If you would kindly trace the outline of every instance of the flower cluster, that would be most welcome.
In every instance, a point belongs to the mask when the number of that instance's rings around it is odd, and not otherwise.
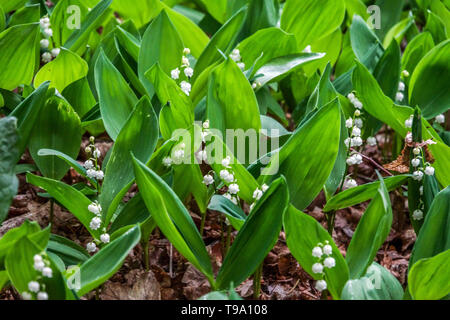
[[[240,54],[240,50],[238,49],[234,49],[230,55],[230,57],[235,63],[236,61],[237,66],[243,71],[245,70],[245,63],[242,62],[242,59]]]
[[[175,146],[172,151],[172,156],[167,156],[162,159],[162,162],[164,166],[168,168],[172,166],[174,164],[180,164],[185,156],[185,152],[186,144],[182,142]]]
[[[317,262],[312,265],[312,269],[313,273],[320,275],[322,279],[318,280],[315,285],[315,287],[318,291],[322,291],[327,289],[327,282],[323,279],[325,275],[324,272],[325,268],[331,269],[336,266],[335,258],[331,257],[332,253],[332,247],[327,240],[324,244],[320,243],[315,247],[314,247],[312,251],[312,257],[317,258]]]
[[[33,256],[34,263],[34,269],[39,272],[35,280],[28,282],[28,291],[22,292],[22,296],[24,300],[30,300],[34,298],[38,300],[48,300],[48,295],[46,291],[45,284],[40,282],[45,278],[53,278],[53,271],[50,266],[50,262],[47,257],[45,253],[37,254]]]
[[[183,53],[181,64],[181,66],[176,68],[171,71],[171,78],[174,80],[180,80],[181,70],[183,70],[184,74],[188,80],[188,81],[183,80],[179,84],[181,89],[185,94],[189,96],[191,89],[191,84],[189,81],[191,79],[194,73],[194,71],[190,66],[190,62],[187,56],[191,53],[189,48],[184,48]]]
[[[40,45],[41,49],[46,50],[50,47],[50,40],[53,35],[53,30],[51,29],[50,20],[47,15],[46,17],[41,18],[40,21],[41,33],[43,34],[44,38],[45,39],[40,40]],[[47,63],[58,56],[60,52],[60,48],[54,48],[49,51],[45,51],[42,55],[42,62]]]
[[[221,163],[223,168],[220,172],[219,174],[220,178],[225,182],[223,183],[228,183],[228,192],[223,195],[223,196],[231,201],[235,204],[237,205],[239,201],[239,199],[237,195],[240,191],[240,188],[235,177],[234,172],[232,172],[230,164],[231,164],[231,158],[232,157],[228,156],[227,157],[223,159]]]
[[[400,81],[398,87],[398,93],[397,91],[395,99],[398,103],[399,102],[403,101],[404,98],[405,84],[404,82]]]
[[[99,149],[95,147],[94,142],[95,142],[95,138],[94,137],[90,137],[90,144],[85,150],[86,154],[90,157],[89,158],[84,164],[84,168],[88,171],[86,173],[88,177],[92,179],[92,178],[98,180],[96,181],[100,181],[103,180],[104,176],[103,172],[98,164],[98,160],[101,156],[101,153]]]
[[[346,120],[345,124],[349,131],[350,137],[345,140],[346,147],[360,147],[363,143],[361,136],[361,130],[363,126],[363,122],[361,116],[361,112],[363,105],[357,98],[354,93],[350,93],[347,97],[355,108],[354,116]]]
[[[269,188],[270,187],[266,184],[264,184],[261,186],[261,190],[260,188],[256,188],[254,192],[253,193],[253,198],[255,201],[251,204],[250,209],[250,211],[252,211],[257,201],[260,200],[263,195]]]
[[[102,208],[100,204],[96,201],[95,201],[88,206],[88,210],[95,215],[91,220],[89,227],[94,231],[100,229],[103,223],[102,218]],[[106,228],[103,228],[103,232],[100,237],[100,241],[105,244],[110,242],[110,235],[106,232]],[[97,246],[95,242],[91,242],[87,244],[87,251],[91,253],[95,252],[97,250]]]

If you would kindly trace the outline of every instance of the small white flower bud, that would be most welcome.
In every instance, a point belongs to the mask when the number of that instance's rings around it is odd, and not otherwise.
[[[203,129],[209,129],[210,128],[210,124],[209,120],[206,120],[202,125]]]
[[[405,127],[408,128],[412,128],[413,122],[413,117],[411,117],[406,120],[405,121]]]
[[[32,295],[28,292],[23,292],[21,295],[23,300],[32,300]]]
[[[59,55],[61,50],[59,49],[61,48],[55,48],[51,50],[51,55],[55,58]]]
[[[323,248],[323,250],[324,254],[329,255],[333,254],[332,253],[332,249],[331,245],[325,245]]]
[[[414,158],[411,162],[412,166],[414,167],[418,167],[420,164],[420,159],[418,158]]]
[[[346,138],[344,141],[345,145],[348,147],[349,147],[351,142],[351,138]]]
[[[348,118],[346,121],[345,126],[348,128],[352,128],[353,126],[353,120],[352,118]]]
[[[100,240],[104,243],[105,243],[105,244],[110,242],[110,235],[106,233],[105,233],[100,236]]]
[[[191,52],[189,48],[184,48],[183,53],[185,55],[189,55],[190,53]]]
[[[231,194],[235,194],[239,193],[240,189],[238,184],[232,183],[234,184],[229,185],[229,193]]]
[[[413,136],[411,132],[408,132],[405,138],[405,142],[408,144],[411,144],[413,141]]]
[[[414,220],[422,220],[423,218],[423,212],[420,210],[418,209],[414,211],[412,216]]]
[[[89,160],[87,160],[84,164],[84,168],[88,170],[88,169],[92,169],[94,166],[94,165],[93,161]]]
[[[368,137],[367,140],[367,144],[370,146],[375,146],[377,145],[377,141],[375,137]]]
[[[43,30],[43,35],[47,38],[49,38],[53,36],[53,30],[51,28],[47,28]]]
[[[230,56],[233,61],[237,62],[241,60],[240,52],[239,49],[234,49],[231,54]]]
[[[34,265],[34,269],[38,271],[42,271],[45,266],[44,262],[42,261],[38,261],[40,262],[35,262]]]
[[[358,117],[361,115],[361,111],[359,110],[355,110],[354,114],[357,118]]]
[[[266,184],[264,184],[261,186],[261,190],[264,192],[266,192],[269,188],[270,187]]]
[[[180,84],[181,90],[188,96],[189,96],[191,89],[191,84],[185,81],[182,81]]]
[[[320,258],[323,254],[322,248],[317,246],[313,248],[312,252],[312,256],[315,257]]]
[[[423,186],[420,186],[419,189],[420,194],[422,197],[423,193]]]
[[[97,148],[96,148],[93,153],[93,156],[96,158],[100,158],[101,156],[101,151]]]
[[[396,95],[395,100],[399,102],[403,101],[404,97],[404,94],[401,92],[397,92]]]
[[[40,40],[40,47],[43,49],[47,49],[49,46],[49,40],[47,39],[44,39]]]
[[[238,64],[237,62],[237,66],[241,69],[239,70],[243,71],[245,70],[245,63],[241,62],[240,62]]]
[[[400,80],[398,87],[398,91],[404,92],[403,91],[405,90],[405,83],[401,81]]]
[[[191,66],[190,65],[189,59],[185,56],[183,56],[182,59],[182,65],[183,67],[187,66]]]
[[[233,174],[231,173],[223,179],[226,183],[230,183],[234,182],[235,179]]]
[[[164,157],[162,161],[163,165],[166,167],[170,167],[172,165],[173,161],[170,157]]]
[[[48,300],[48,294],[45,292],[39,292],[37,295],[37,300]]]
[[[317,273],[318,274],[322,273],[324,268],[322,264],[320,263],[314,263],[312,267],[312,269],[313,273]]]
[[[45,63],[49,63],[52,59],[51,53],[47,52],[44,52],[42,55],[42,61]]]
[[[192,68],[188,67],[184,70],[184,72],[186,76],[186,77],[191,78],[193,76],[194,72],[194,70]]]
[[[312,50],[311,45],[306,46],[305,49],[301,52],[306,53],[312,53]]]
[[[324,261],[324,266],[328,268],[332,268],[335,267],[336,263],[334,258],[330,257],[327,257]]]
[[[346,161],[346,162],[348,166],[352,166],[356,164],[356,160],[354,156],[350,156]]]
[[[206,162],[207,160],[207,154],[206,150],[202,150],[198,151],[197,156],[197,160],[198,158],[199,162]]]
[[[101,227],[102,221],[99,217],[95,217],[91,220],[90,224],[90,228],[93,230],[97,230]]]
[[[88,169],[86,173],[87,177],[92,179],[93,178],[97,177],[96,176],[96,170],[94,169]]]
[[[42,262],[43,262],[43,259],[41,255],[37,254],[33,257],[35,263]]]
[[[213,176],[208,174],[209,175],[205,175],[203,179],[203,183],[208,186],[214,183],[214,179]]]
[[[318,280],[315,285],[315,289],[321,292],[327,289],[327,284],[325,280]]]
[[[230,156],[228,156],[221,161],[222,165],[223,166],[227,168],[229,168],[231,161],[231,160]]]
[[[441,124],[445,123],[445,118],[444,114],[441,114],[435,117],[435,122]]]
[[[350,101],[354,101],[356,97],[355,97],[354,93],[349,93],[347,96],[347,97]]]
[[[435,171],[435,169],[431,166],[427,166],[425,169],[425,174],[430,176],[434,175]]]
[[[177,68],[171,71],[171,78],[175,80],[179,79],[180,72],[179,68]]]
[[[362,101],[361,103],[359,100],[355,100],[357,101],[354,101],[354,106],[356,109],[360,109],[360,111],[363,107]]]
[[[36,293],[38,292],[40,288],[40,284],[36,281],[30,281],[28,284],[28,289],[32,292]]]
[[[359,136],[361,135],[361,131],[358,127],[354,126],[352,132],[353,136]]]
[[[95,243],[93,242],[91,242],[87,244],[86,248],[89,253],[92,253],[96,251],[97,249],[97,247]]]
[[[356,146],[357,147],[361,146],[363,143],[362,139],[360,139],[362,138],[358,136],[351,139],[351,146],[354,147]]]
[[[230,175],[229,171],[225,169],[221,170],[219,174],[221,179],[224,180]]]
[[[402,76],[405,78],[407,78],[411,75],[410,74],[407,70],[403,70],[402,72]]]
[[[356,118],[355,121],[355,126],[360,129],[363,127],[363,122],[361,118]]]
[[[258,187],[253,193],[253,199],[258,200],[262,197],[263,194],[262,189],[261,191]]]
[[[48,278],[52,278],[53,272],[52,274],[52,269],[50,267],[47,267],[43,268],[42,272],[43,276]]]
[[[423,177],[423,175],[424,175],[422,171],[416,170],[418,171],[414,171],[413,174],[413,179],[417,181],[421,181]]]
[[[102,170],[100,170],[96,171],[96,173],[95,178],[100,181],[103,180],[104,176],[104,174]]]
[[[347,179],[344,183],[343,188],[346,189],[350,189],[358,186],[356,181],[353,179]]]
[[[416,147],[416,148],[413,149],[413,154],[415,155],[419,155],[421,153],[421,149]]]

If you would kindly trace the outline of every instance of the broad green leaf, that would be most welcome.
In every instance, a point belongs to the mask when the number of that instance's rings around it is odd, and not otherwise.
[[[19,133],[18,152],[15,162],[19,162],[18,161],[25,150],[28,144],[30,137],[32,131],[35,125],[36,120],[45,102],[46,97],[49,84],[48,82],[44,83],[38,88],[30,95],[17,106],[9,116],[17,118],[17,128]]]
[[[222,264],[216,280],[217,288],[222,289],[229,288],[231,283],[237,286],[250,276],[262,262],[277,240],[282,227],[282,223],[283,215],[288,205],[289,200],[289,196],[285,179],[282,177],[272,183],[270,187],[264,194],[262,198],[258,201],[236,237]]]
[[[37,254],[41,253],[42,249],[37,246],[26,236],[17,241],[14,246],[14,250],[10,250],[6,258],[5,263],[8,276],[17,291],[21,294],[24,292],[29,292],[28,283],[37,279],[38,273],[34,268],[34,261],[33,257]],[[50,266],[53,272],[53,276],[49,278],[44,277],[40,282],[45,284],[45,290],[51,300],[62,300],[66,297],[64,280],[62,275],[57,268],[54,262],[49,259],[51,263]]]
[[[7,273],[4,269],[3,271],[0,271],[0,291],[2,290],[9,281],[9,278]]]
[[[279,4],[278,0],[251,0],[249,1],[245,1],[248,5],[248,15],[243,28],[241,36],[243,38],[245,38],[261,29],[265,29],[276,26],[279,20],[280,11]]]
[[[64,44],[64,47],[69,49],[81,55],[85,52],[87,43],[91,34],[102,22],[104,18],[108,15],[110,11],[108,10],[112,0],[101,0],[92,10],[91,9],[82,23],[79,29],[75,29]]]
[[[217,211],[226,215],[232,225],[236,230],[240,230],[244,224],[247,217],[242,209],[231,201],[223,196],[219,195],[213,195],[209,204],[208,207],[209,210]]]
[[[42,67],[36,75],[34,81],[34,86],[37,87],[46,81],[50,81],[50,88],[54,87],[61,93],[67,86],[76,81],[85,77],[88,72],[88,64],[76,54],[62,47],[60,53],[56,59]]]
[[[400,49],[397,42],[392,42],[386,50],[381,58],[377,64],[374,71],[374,76],[379,84],[384,94],[390,98],[395,99],[396,94],[398,91],[398,87],[400,75],[401,61]]]
[[[90,229],[89,225],[94,215],[88,210],[88,206],[93,202],[79,191],[72,187],[62,182],[37,176],[29,173],[26,174],[27,182],[45,190],[77,218],[96,239],[100,235],[100,230],[94,230]]]
[[[391,205],[388,192],[382,178],[380,176],[380,185],[376,195],[370,203],[358,224],[351,241],[347,250],[346,259],[349,267],[351,279],[357,279],[364,275],[367,269],[373,262],[375,256],[380,247],[384,242],[390,231],[393,217]]]
[[[411,258],[409,264],[411,268],[418,260],[425,258],[429,258],[449,249],[450,249],[450,187],[447,187],[435,196],[431,206],[426,215],[424,223],[421,228],[411,254]]]
[[[76,158],[79,152],[82,132],[80,119],[71,106],[64,100],[55,95],[46,102],[36,120],[36,124],[35,128],[32,132],[29,144],[29,151],[40,172],[46,177],[57,180],[61,179],[69,170],[69,166],[62,160],[57,158],[56,156],[42,157],[38,155],[38,151],[42,148],[53,149],[64,153],[73,158]]]
[[[311,62],[319,59],[325,56],[323,53],[302,53],[298,54],[293,54],[285,56],[275,58],[271,60],[256,71],[255,76],[257,77],[257,81],[260,87],[272,82],[277,82],[281,80],[286,77],[289,73],[294,71]]]
[[[1,131],[0,140],[0,225],[6,217],[8,213],[12,199],[16,194],[18,189],[19,183],[14,171],[18,152],[17,146],[18,140],[17,123],[17,119],[12,117],[7,117],[0,119],[0,133]]]
[[[202,72],[209,66],[222,58],[221,54],[218,50],[222,51],[226,55],[228,55],[234,47],[239,33],[245,20],[246,14],[246,7],[240,10],[223,25],[214,35],[198,59],[195,68],[195,73],[193,77],[194,82]]]
[[[124,227],[140,223],[144,223],[147,219],[152,219],[150,214],[144,202],[140,193],[139,193],[125,204],[116,217],[109,228],[109,232],[112,233]],[[142,236],[143,240],[146,237]]]
[[[29,85],[32,81],[37,61],[37,56],[39,53],[39,24],[36,23],[13,26],[0,33],[0,62],[0,68],[2,71],[0,74],[0,88],[8,90],[12,90],[21,85]]]
[[[50,22],[53,33],[52,39],[56,47],[61,47],[67,40],[75,30],[77,23],[81,23],[86,17],[89,11],[87,7],[79,0],[62,0],[57,3],[52,12],[50,16]]]
[[[417,65],[420,61],[434,46],[434,42],[432,37],[429,32],[424,32],[414,38],[411,42],[409,42],[406,48],[402,57],[402,70],[407,70],[411,75],[414,71]]]
[[[284,215],[283,223],[286,234],[286,239],[289,250],[307,273],[315,280],[321,279],[320,276],[312,271],[312,266],[318,259],[312,256],[313,249],[320,243],[325,244],[328,240],[328,244],[332,246],[332,253],[331,257],[335,258],[336,266],[330,269],[326,267],[324,270],[327,287],[334,299],[340,299],[342,290],[349,277],[349,270],[346,262],[332,238],[326,230],[312,217],[296,209],[291,205]]]
[[[411,16],[409,16],[395,24],[387,33],[383,41],[383,47],[386,48],[391,44],[391,42],[395,40],[398,44],[400,44],[402,40],[409,30],[414,27],[414,18]]]
[[[213,70],[209,78],[207,101],[206,117],[210,122],[211,128],[219,129],[224,136],[226,129],[240,129],[245,131],[251,129],[258,133],[261,126],[259,115],[259,109],[254,91],[245,76],[235,62],[229,57],[225,62]]]
[[[26,220],[18,227],[14,228],[10,230],[4,235],[0,239],[0,268],[3,268],[5,258],[9,251],[14,248],[15,242],[25,236],[27,236],[42,250],[44,250],[47,244],[49,235],[49,229],[41,230],[41,229],[37,222],[31,222]]]
[[[10,27],[17,25],[31,23],[39,22],[40,14],[40,4],[26,4],[25,6],[14,12],[14,13],[10,18],[8,25]]]
[[[153,85],[145,75],[146,73],[154,64],[159,63],[161,68],[166,74],[170,74],[170,71],[178,67],[180,67],[181,63],[184,46],[179,34],[169,17],[166,11],[163,10],[153,22],[149,26],[145,32],[142,40],[138,65],[138,72],[139,78],[144,85],[150,97],[153,96],[154,90]]]
[[[48,243],[47,252],[55,254],[62,260],[65,266],[69,266],[81,264],[90,258],[90,257],[85,248],[66,238],[53,234],[52,234]]]
[[[181,254],[206,276],[211,283],[213,283],[213,276],[211,263],[204,243],[198,230],[187,210],[171,188],[157,175],[138,160],[134,158],[133,161],[136,180],[145,203],[160,229],[168,239]]]
[[[129,185],[134,179],[131,152],[138,159],[144,163],[148,162],[155,148],[159,135],[157,118],[149,99],[145,96],[138,103],[120,132],[114,144],[106,167],[100,200],[106,225],[108,224],[124,194],[128,191]]]
[[[284,6],[281,18],[281,28],[286,31],[296,35],[298,43],[298,47],[302,50],[313,42],[322,38],[330,34],[339,27],[343,20],[345,15],[345,5],[344,0],[302,0],[304,1],[287,0]]]
[[[403,288],[397,279],[385,268],[375,262],[373,262],[368,268],[366,273],[360,278],[347,281],[342,293],[341,299],[345,300],[402,300],[403,296]]]
[[[62,95],[69,103],[81,118],[87,114],[97,103],[91,90],[88,82],[86,77],[76,81],[67,86],[61,93]]]
[[[101,285],[113,275],[114,275],[121,266],[128,254],[136,245],[139,242],[141,235],[139,227],[135,226],[113,241],[104,247],[92,257],[82,264],[79,271],[80,273],[81,287],[77,292],[78,296],[82,296]]]
[[[289,188],[291,203],[297,208],[302,210],[308,206],[319,193],[330,174],[333,168],[339,150],[341,113],[338,100],[335,100],[322,108],[299,128],[297,130],[280,150],[277,156],[272,159],[269,165],[262,174],[266,183],[278,175],[282,174],[286,177]],[[270,172],[276,176],[267,175]]]
[[[448,58],[450,54],[450,40],[446,40],[427,53],[418,64],[411,77],[409,88],[410,88],[409,94],[410,104],[414,106],[418,105],[422,111],[423,118],[429,119],[448,110],[450,106],[450,92],[446,85],[450,80],[450,63]]]
[[[129,117],[132,110],[138,101],[137,98],[125,80],[120,73],[110,61],[107,57],[104,52],[101,52],[99,57],[95,66],[95,80],[97,91],[99,97],[100,109],[103,121],[107,132],[112,139],[116,140],[119,133]]]
[[[0,7],[0,32],[1,32],[5,29],[6,25],[6,20],[5,13],[1,6]]]
[[[228,0],[219,0],[215,1],[205,0],[199,0],[202,4],[215,20],[216,19],[219,23],[224,24],[227,18],[227,8]]]
[[[156,63],[146,74],[146,78],[152,83],[157,96],[162,106],[159,117],[161,133],[165,140],[171,139],[173,133],[178,129],[186,129],[192,126],[194,119],[192,103],[190,99],[172,79],[164,72],[159,63]]]
[[[421,259],[413,266],[408,275],[408,288],[412,297],[417,300],[437,300],[447,296],[450,292],[450,274],[448,271],[450,268],[450,249],[449,249],[431,258]]]
[[[245,64],[247,69],[254,65],[254,69],[255,71],[271,60],[277,57],[298,53],[298,49],[295,36],[280,29],[275,27],[267,28],[258,31],[242,41],[238,46],[242,60]]]
[[[430,32],[433,38],[435,43],[437,44],[447,39],[447,31],[444,23],[439,16],[430,11],[428,11],[427,16],[427,22],[424,31],[426,31]]]
[[[391,1],[389,0],[378,0],[374,3],[379,7],[381,16],[380,19],[381,29],[375,29],[375,32],[380,39],[384,39],[385,36],[394,25],[398,22],[401,17],[402,11],[404,4],[404,0]],[[376,11],[372,13],[373,15]]]
[[[193,195],[195,199],[199,209],[202,214],[206,214],[207,204],[209,199],[207,186],[203,182],[203,175],[199,165],[194,163],[195,164],[184,164],[176,165],[173,170],[173,189],[176,193],[180,199],[184,201],[188,199],[191,194]]]
[[[339,193],[327,201],[327,203],[324,208],[324,212],[328,212],[333,210],[337,210],[353,206],[371,199],[376,195],[380,186],[380,181],[376,181],[374,182],[368,183],[349,189],[343,191]],[[388,191],[392,191],[398,188],[406,182],[410,176],[408,175],[397,175],[399,176],[388,177],[384,179],[384,183]]]

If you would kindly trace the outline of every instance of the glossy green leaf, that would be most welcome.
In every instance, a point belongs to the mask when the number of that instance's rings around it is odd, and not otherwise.
[[[283,215],[288,205],[289,200],[289,196],[285,179],[282,177],[272,183],[270,187],[264,194],[262,198],[258,201],[236,237],[222,264],[216,280],[217,288],[222,289],[229,288],[230,284],[238,285],[251,275],[262,262],[277,241],[282,225]]]
[[[76,81],[67,86],[61,93],[81,118],[87,114],[97,103],[91,90],[88,83],[87,78],[83,78]]]
[[[279,6],[279,2],[275,0],[251,0],[244,2],[248,2],[248,15],[246,20],[244,24],[242,37],[244,38],[255,33],[256,32],[261,29],[265,29],[276,26],[279,20],[280,10]]]
[[[202,214],[206,213],[207,203],[209,199],[208,190],[207,186],[203,182],[203,175],[199,164],[181,164],[175,166],[173,170],[173,189],[181,200],[188,200],[190,195],[193,195],[195,199],[199,209]]]
[[[66,238],[53,234],[52,234],[48,243],[47,252],[55,254],[64,262],[65,266],[71,266],[81,264],[90,258],[90,257],[85,248]]]
[[[262,174],[266,183],[272,180],[277,175],[281,174],[286,177],[289,188],[291,203],[297,208],[302,210],[308,206],[319,193],[330,174],[333,168],[339,150],[340,132],[341,127],[340,122],[341,119],[339,102],[335,100],[322,108],[299,128],[297,130],[280,150],[277,156],[272,159],[269,165]],[[271,176],[265,172],[275,172],[275,176]]]
[[[330,34],[339,27],[343,20],[345,15],[345,4],[343,0],[304,0],[300,2],[293,0],[287,0],[284,6],[281,18],[281,28],[286,31],[295,34],[298,42],[298,46],[301,50],[313,42]]]
[[[449,249],[450,249],[450,187],[447,187],[435,196],[434,200],[427,214],[426,214],[424,223],[421,228],[411,254],[411,258],[409,264],[411,268],[418,260],[425,258],[429,258]]]
[[[291,205],[284,215],[284,221],[283,221],[287,244],[290,251],[306,272],[316,281],[322,277],[312,271],[312,265],[317,262],[317,258],[312,256],[312,250],[320,243],[324,244],[328,240],[328,244],[332,246],[332,256],[335,260],[336,266],[330,269],[326,267],[324,270],[327,287],[334,299],[340,299],[342,290],[349,277],[349,272],[346,261],[341,254],[338,248],[329,234],[314,218],[296,209]]]
[[[92,32],[99,26],[105,17],[105,16],[109,14],[108,10],[112,0],[101,0],[95,7],[91,9],[82,23],[79,29],[75,29],[64,44],[64,47],[69,49],[74,52],[80,54],[84,53],[86,49],[86,45]]]
[[[39,41],[39,24],[33,23],[14,26],[0,33],[0,52],[3,52],[0,56],[0,67],[2,71],[0,74],[0,88],[8,90],[12,90],[21,85],[29,85],[32,81],[37,61]]]
[[[100,109],[103,121],[107,132],[112,139],[116,140],[122,128],[128,119],[134,107],[138,101],[137,98],[121,74],[109,60],[103,51],[99,57],[95,66],[95,80],[97,91],[99,97]]]
[[[260,30],[242,41],[238,46],[242,60],[245,64],[247,68],[249,68],[254,65],[254,69],[255,71],[271,60],[278,57],[298,53],[298,49],[295,36],[280,29],[275,27],[271,27]]]
[[[409,95],[410,101],[413,106],[418,105],[422,111],[422,115],[427,119],[431,118],[448,110],[450,106],[450,92],[446,85],[450,80],[450,63],[448,57],[450,54],[450,40],[446,40],[427,53],[418,64],[411,77]]]
[[[10,27],[17,25],[25,24],[30,23],[34,23],[39,22],[40,14],[40,4],[26,4],[25,6],[14,12],[14,13],[10,18],[8,25]]]
[[[437,300],[447,296],[450,292],[450,274],[448,271],[450,267],[450,249],[431,258],[421,259],[413,266],[408,275],[408,288],[412,297],[417,300]]]
[[[170,74],[170,71],[176,68],[180,67],[184,46],[179,34],[166,12],[164,9],[150,25],[145,32],[142,40],[138,65],[138,72],[139,78],[148,92],[149,96],[153,96],[154,90],[153,85],[145,75],[146,73],[154,64],[159,63],[161,68],[166,74]]]
[[[0,271],[0,291],[2,290],[9,281],[9,278],[7,273],[4,269],[3,271]]]
[[[401,67],[401,59],[400,48],[396,42],[392,42],[386,50],[376,66],[374,72],[374,76],[377,80],[384,94],[392,99],[395,99],[396,94],[398,91],[398,86],[400,77]]]
[[[64,100],[56,96],[48,100],[42,108],[40,113],[36,121],[36,127],[32,132],[29,144],[30,153],[41,173],[46,177],[58,180],[62,178],[67,172],[70,169],[66,162],[54,156],[42,157],[38,155],[38,151],[42,148],[52,149],[60,151],[73,158],[77,157],[80,148],[82,131],[81,126],[81,121],[70,105]]]
[[[50,22],[53,33],[52,39],[56,47],[61,47],[69,38],[74,31],[79,21],[80,25],[82,21],[86,19],[86,16],[89,12],[87,7],[79,0],[63,0],[58,2],[54,8],[50,17]]]
[[[120,268],[128,254],[136,245],[139,242],[141,235],[139,227],[135,226],[107,245],[92,257],[82,264],[79,271],[80,273],[81,287],[77,292],[78,296],[82,296],[101,285],[113,275]]]
[[[155,148],[159,135],[157,118],[149,99],[145,96],[138,103],[120,132],[113,146],[105,171],[105,177],[102,187],[102,193],[100,197],[100,203],[102,206],[105,222],[105,224],[108,224],[114,213],[120,201],[128,190],[130,184],[134,179],[131,152],[138,159],[144,163],[148,162]]]
[[[18,140],[17,123],[17,119],[12,117],[7,117],[0,119],[0,132],[2,133],[0,136],[0,225],[7,216],[12,199],[16,194],[18,189],[19,183],[14,171],[18,152],[17,146]]]
[[[137,224],[139,223],[143,223],[149,219],[152,219],[150,214],[144,202],[140,193],[138,193],[129,201],[125,204],[116,217],[109,228],[109,232],[112,233],[124,227]],[[141,238],[145,239],[144,234]]]
[[[193,124],[194,120],[192,103],[190,99],[172,79],[164,72],[159,63],[156,63],[146,74],[147,79],[152,83],[157,96],[162,106],[159,117],[161,133],[166,140],[170,139],[175,130],[180,129],[187,129]]]
[[[72,187],[62,182],[37,176],[29,173],[26,174],[27,182],[45,190],[54,198],[72,213],[86,228],[94,237],[98,237],[101,230],[97,230],[97,231],[90,229],[89,225],[94,215],[88,210],[88,206],[93,202],[79,191]]]
[[[209,119],[211,128],[219,129],[225,135],[225,129],[240,129],[245,130],[252,129],[258,132],[261,127],[258,104],[253,89],[243,73],[234,61],[230,58],[213,70],[209,79],[208,88],[206,118]]]
[[[367,268],[371,265],[376,254],[380,247],[384,242],[390,231],[393,217],[389,195],[384,182],[380,176],[380,184],[377,193],[372,200],[366,210],[358,224],[351,241],[347,250],[346,260],[349,267],[351,279],[358,279],[366,273]]]
[[[147,207],[154,218],[158,226],[168,239],[180,253],[208,278],[211,283],[213,282],[213,276],[211,263],[201,236],[187,210],[179,199],[168,185],[158,176],[137,159],[133,159],[134,168],[137,184],[140,188],[142,196]]]
[[[34,81],[34,85],[37,87],[46,81],[50,81],[50,88],[55,87],[60,93],[70,84],[86,76],[88,72],[88,66],[86,62],[76,54],[62,47],[61,51],[57,58],[44,66],[39,71],[36,75]]]
[[[347,281],[342,293],[341,299],[345,300],[402,300],[403,296],[403,288],[397,279],[385,268],[375,262],[373,262],[368,268],[366,273],[360,278]]]
[[[377,194],[380,186],[380,181],[376,181],[374,182],[368,183],[349,189],[343,191],[328,200],[324,208],[324,212],[328,212],[333,210],[337,210],[353,206],[371,199]],[[410,176],[408,175],[397,175],[399,176],[389,177],[383,179],[387,190],[392,191],[396,189],[405,184]]]
[[[435,43],[439,43],[446,40],[447,38],[447,31],[444,23],[439,16],[430,11],[428,11],[427,16],[427,22],[425,26],[424,31],[426,31],[430,32],[433,38]]]
[[[213,195],[209,204],[208,207],[209,210],[217,211],[225,214],[234,228],[239,231],[244,224],[247,217],[242,209],[231,201],[223,196],[219,195]]]
[[[411,75],[414,71],[417,65],[420,61],[434,46],[434,42],[432,37],[429,32],[424,32],[411,40],[406,47],[402,57],[402,70],[407,70]]]
[[[17,163],[26,148],[36,121],[45,102],[47,91],[49,84],[48,82],[44,83],[38,88],[30,95],[17,106],[9,116],[17,118],[17,128],[19,133],[18,152],[15,163],[16,161]]]
[[[226,55],[228,55],[234,47],[238,34],[242,27],[246,16],[246,9],[241,9],[222,26],[214,35],[198,59],[195,68],[195,72],[193,79],[195,82],[198,77],[206,68],[222,58],[221,54],[218,50],[222,51]]]
[[[276,58],[271,60],[256,71],[255,75],[260,86],[263,86],[271,82],[277,82],[281,80],[285,77],[291,72],[297,70],[308,63],[320,59],[325,55],[322,53],[301,53],[299,54],[293,54]]]

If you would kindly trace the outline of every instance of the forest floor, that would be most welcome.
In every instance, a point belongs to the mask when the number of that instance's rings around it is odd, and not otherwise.
[[[134,248],[119,271],[102,286],[99,297],[104,300],[129,299],[152,300],[197,299],[210,291],[209,282],[173,248],[172,253],[170,243],[157,228],[150,239],[150,272],[145,271],[141,245]],[[261,299],[272,300],[311,300],[320,299],[320,293],[314,289],[313,280],[299,265],[287,247],[283,231],[277,243],[265,259],[261,287]],[[409,258],[416,236],[409,222],[406,197],[397,190],[390,195],[393,207],[394,218],[391,232],[386,241],[378,252],[375,260],[390,271],[404,287]],[[38,196],[39,189],[26,183],[24,173],[18,177],[20,181],[19,191],[12,203],[8,217],[0,227],[0,238],[9,230],[22,224],[26,219],[38,222],[43,228],[49,224],[49,200]],[[353,207],[337,211],[333,238],[343,255],[345,253],[357,224],[369,202],[367,202]],[[90,235],[73,215],[55,205],[55,216],[52,228],[53,233],[66,237],[83,246],[90,242]],[[219,213],[208,211],[204,232],[204,240],[211,257],[216,272],[221,265],[223,247],[222,218]],[[322,193],[305,211],[326,226],[326,218],[322,210],[325,203],[325,199]],[[358,167],[357,182],[361,184],[376,180],[375,168],[367,161]],[[244,299],[253,299],[253,281],[251,277],[242,283],[236,290]],[[362,152],[380,164],[385,162],[376,147],[368,147]],[[21,298],[12,288],[7,288],[0,292],[0,300],[10,300]],[[82,181],[79,175],[72,168],[63,180],[71,184]],[[194,203],[191,203],[190,212],[196,224],[200,227],[201,219]],[[97,144],[104,155],[113,143],[100,139]],[[31,158],[26,153],[20,163],[32,163]],[[131,198],[137,190],[133,187],[127,197]],[[92,293],[82,299],[96,299]],[[85,148],[88,138],[85,137],[81,150]],[[79,158],[80,162],[86,159]]]

